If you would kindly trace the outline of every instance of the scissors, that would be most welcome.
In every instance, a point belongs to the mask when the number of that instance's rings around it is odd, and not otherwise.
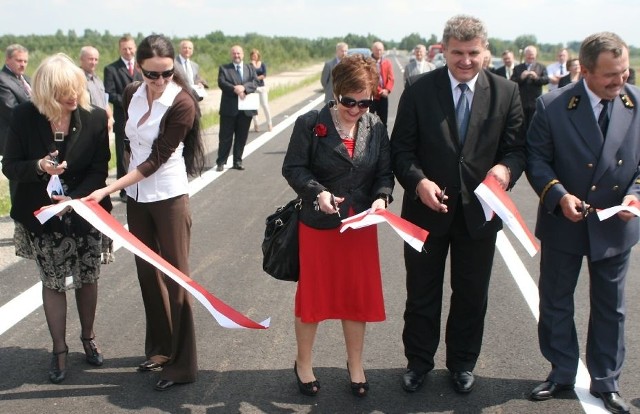
[[[335,197],[333,193],[331,193],[331,199],[330,201],[332,206],[337,210],[337,214],[340,219],[341,217],[337,202],[336,203]]]
[[[440,204],[444,204],[445,195],[446,191],[446,187],[445,187],[441,190],[441,194],[438,198],[438,200]]]

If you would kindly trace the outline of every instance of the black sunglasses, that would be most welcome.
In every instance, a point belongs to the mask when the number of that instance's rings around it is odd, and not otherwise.
[[[357,101],[355,99],[348,97],[343,97],[341,94],[338,99],[339,102],[344,106],[348,108],[353,108],[357,105],[359,109],[364,109],[368,108],[373,104],[373,100],[372,99],[368,99]]]
[[[169,78],[174,75],[174,70],[175,68],[170,69],[163,72],[147,71],[141,68],[141,71],[144,77],[145,77],[152,80],[156,80],[160,78],[161,77],[165,79]]]

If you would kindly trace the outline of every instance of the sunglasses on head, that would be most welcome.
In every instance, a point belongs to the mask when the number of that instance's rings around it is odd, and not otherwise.
[[[147,78],[152,80],[156,80],[160,78],[161,77],[165,79],[169,78],[174,75],[174,68],[170,69],[162,72],[148,71],[141,69],[143,76]]]
[[[373,103],[373,99],[368,99],[357,101],[355,99],[348,97],[343,97],[341,94],[338,99],[339,102],[344,106],[348,108],[353,108],[357,105],[359,109],[366,109],[370,107]]]

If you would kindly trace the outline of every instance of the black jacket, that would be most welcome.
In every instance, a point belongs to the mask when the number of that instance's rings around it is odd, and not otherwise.
[[[14,110],[6,145],[6,152],[2,161],[2,171],[8,179],[17,183],[10,215],[16,221],[24,225],[28,230],[37,234],[44,232],[57,231],[61,232],[61,222],[52,218],[43,227],[33,215],[34,210],[52,203],[46,190],[50,176],[46,174],[38,174],[36,162],[56,148],[49,121],[37,109],[31,101],[17,106]],[[95,190],[105,186],[110,156],[106,112],[94,106],[91,112],[78,108],[73,112],[64,151],[58,158],[60,162],[67,160],[68,168],[60,177],[65,189],[65,195],[75,199],[86,196]],[[77,218],[78,227],[76,234],[88,231],[89,227],[82,219]],[[110,197],[105,197],[100,203],[107,211],[111,211]]]
[[[313,203],[319,193],[326,190],[338,197],[345,197],[344,202],[339,206],[342,219],[347,217],[350,208],[359,213],[369,208],[378,195],[388,195],[390,202],[394,183],[391,165],[389,141],[386,128],[375,114],[365,113],[359,121],[353,159],[349,157],[348,153],[333,123],[327,104],[320,112],[312,111],[299,117],[296,121],[282,168],[283,175],[289,184],[303,200],[300,218],[306,224],[312,227],[324,229],[338,227],[341,219],[335,214],[326,214],[320,211],[315,211]],[[319,136],[314,130],[317,124],[326,127],[326,136]]]

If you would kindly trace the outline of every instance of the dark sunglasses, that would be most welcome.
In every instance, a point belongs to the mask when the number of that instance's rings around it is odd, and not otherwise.
[[[169,78],[174,75],[174,70],[175,68],[170,69],[163,72],[147,71],[141,68],[141,71],[144,77],[145,77],[152,80],[156,80],[160,78],[161,77],[165,79]]]
[[[372,99],[368,99],[357,101],[355,99],[348,97],[343,97],[341,94],[338,99],[339,102],[344,106],[348,108],[353,108],[357,105],[359,109],[366,109],[373,105],[373,101]]]

